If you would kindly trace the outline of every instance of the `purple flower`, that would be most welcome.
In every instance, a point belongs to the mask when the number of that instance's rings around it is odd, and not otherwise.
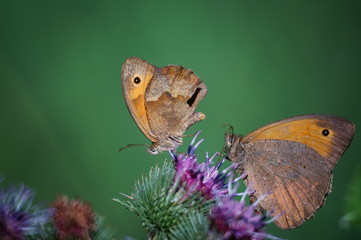
[[[170,152],[175,164],[175,182],[181,181],[180,182],[187,192],[184,198],[189,196],[194,193],[201,193],[205,200],[213,199],[215,195],[220,196],[227,194],[227,178],[229,177],[230,173],[235,167],[233,164],[229,167],[223,170],[224,171],[219,171],[220,166],[224,163],[224,158],[218,165],[214,165],[212,162],[216,155],[220,155],[217,153],[209,158],[207,153],[205,162],[198,164],[197,161],[197,157],[194,153],[196,149],[203,140],[203,138],[194,145],[195,140],[200,132],[198,132],[192,141],[188,149],[188,154],[181,154],[177,155]]]
[[[248,240],[261,240],[266,238],[275,239],[281,239],[265,233],[265,226],[269,223],[274,221],[277,217],[267,220],[267,215],[260,214],[255,212],[255,209],[258,204],[265,196],[262,197],[252,204],[250,205],[246,205],[245,200],[245,196],[251,193],[248,187],[244,193],[243,193],[240,201],[235,200],[234,197],[241,194],[234,193],[237,188],[237,186],[233,189],[229,188],[229,195],[226,197],[216,199],[216,204],[211,209],[209,217],[210,223],[210,227],[213,231],[213,236],[217,236],[216,239]]]
[[[0,188],[0,239],[9,240],[19,240],[26,239],[26,236],[32,236],[43,233],[43,226],[51,220],[51,209],[41,209],[37,205],[33,205],[34,191],[21,184],[18,186],[12,186],[7,189]]]

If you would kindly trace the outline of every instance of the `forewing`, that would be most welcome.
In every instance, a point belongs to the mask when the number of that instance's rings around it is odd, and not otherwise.
[[[264,139],[287,140],[301,143],[306,145],[317,151],[320,155],[326,159],[329,170],[332,170],[334,166],[350,143],[354,134],[355,128],[353,123],[348,120],[339,117],[323,115],[302,115],[272,123],[253,132],[245,137],[241,142],[248,143],[252,143]]]
[[[153,142],[155,142],[158,140],[157,136],[153,132],[149,123],[145,105],[145,95],[147,87],[151,81],[153,77],[156,68],[152,65],[141,59],[134,57],[126,59],[123,65],[122,70],[122,83],[123,95],[125,99],[127,107],[130,113],[137,125],[141,130],[146,137]],[[140,84],[136,84],[134,80],[137,76],[140,80]]]

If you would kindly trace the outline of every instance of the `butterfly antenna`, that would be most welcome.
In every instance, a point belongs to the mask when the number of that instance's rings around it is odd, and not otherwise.
[[[142,144],[128,144],[127,146],[122,148],[118,149],[118,151],[121,151],[125,149],[137,147],[144,146],[149,147],[152,145]]]
[[[232,135],[234,135],[234,129],[232,125],[228,123],[226,123],[222,125],[224,126],[222,127],[228,127],[227,132],[228,133]]]
[[[228,158],[227,157],[227,153],[225,154],[224,155],[226,147],[226,143],[224,143],[224,144],[221,151],[220,150],[219,156],[217,162],[218,163],[220,162],[222,157]],[[224,127],[228,127],[227,132],[227,134],[233,136],[234,134],[234,129],[232,125],[228,123],[227,123],[222,126]]]

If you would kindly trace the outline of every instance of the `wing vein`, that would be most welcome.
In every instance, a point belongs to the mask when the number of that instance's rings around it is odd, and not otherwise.
[[[323,194],[324,193],[320,190],[318,188],[314,183],[304,176],[299,172],[295,169],[289,166],[287,166],[288,168],[294,171],[299,174],[299,176],[303,177],[303,178],[308,180],[308,182],[312,184],[319,192]],[[321,175],[318,175],[323,177],[327,180],[328,180],[327,178]]]
[[[288,205],[286,201],[282,191],[280,191],[285,207],[286,205],[287,211],[288,213],[290,210]],[[284,216],[287,224],[289,227],[290,225],[286,216],[286,213],[283,213]],[[281,188],[278,182],[279,181],[275,181],[278,187]],[[277,177],[276,175],[275,179]],[[284,186],[282,183],[281,184]]]

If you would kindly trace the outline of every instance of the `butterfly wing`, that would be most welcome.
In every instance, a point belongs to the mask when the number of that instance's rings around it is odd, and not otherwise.
[[[293,117],[269,124],[251,133],[244,138],[241,142],[250,143],[263,139],[285,140],[302,143],[316,150],[319,154],[327,159],[327,164],[332,171],[332,169],[350,143],[354,134],[355,128],[353,123],[346,119],[334,116],[320,115],[303,115],[301,116]]]
[[[146,101],[145,106],[148,116],[150,128],[160,139],[164,139],[170,136],[180,137],[191,125],[200,120],[196,117],[193,117],[195,109],[199,102],[207,94],[207,89],[205,85],[192,71],[181,66],[166,66],[168,67],[158,68],[155,73],[152,80],[147,88],[146,95]],[[203,118],[205,117],[203,113]]]
[[[258,198],[266,194],[266,198],[260,202],[260,206],[273,216],[282,215],[274,222],[280,227],[285,229],[297,227],[303,222],[313,216],[317,209],[322,206],[326,195],[331,189],[332,169],[350,143],[354,133],[354,126],[350,121],[341,118],[322,115],[304,115],[276,122],[259,129],[248,135],[243,140],[246,156],[244,162],[244,169],[248,174],[246,182],[251,188],[257,191],[253,194]]]
[[[153,133],[149,124],[149,119],[146,111],[145,104],[145,95],[147,87],[151,81],[156,70],[156,67],[139,58],[133,57],[127,59],[123,65],[122,70],[122,83],[123,95],[125,99],[127,107],[130,113],[137,125],[148,139],[153,142],[157,142],[158,138],[156,134]],[[139,78],[140,82],[135,81],[136,78]]]

